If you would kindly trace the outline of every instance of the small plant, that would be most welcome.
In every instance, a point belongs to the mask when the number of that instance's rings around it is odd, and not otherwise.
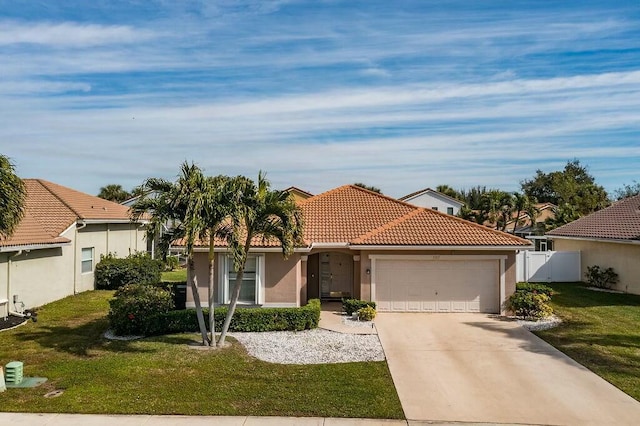
[[[177,256],[167,256],[165,261],[164,262],[164,270],[167,271],[171,271],[176,270],[179,266],[179,261]]]
[[[366,306],[366,307],[361,308],[357,311],[358,317],[359,320],[366,321],[372,321],[376,316],[376,309],[370,306]]]
[[[342,306],[343,310],[346,314],[350,316],[355,312],[358,312],[361,308],[369,306],[375,309],[376,307],[376,303],[371,301],[367,301],[358,299],[342,299]]]
[[[588,284],[598,288],[609,289],[618,282],[618,274],[610,267],[606,269],[601,269],[597,264],[592,266],[588,266],[585,275]]]
[[[548,304],[550,298],[547,294],[527,291],[516,291],[505,303],[505,308],[513,312],[518,317],[526,319],[533,319],[535,320],[547,317],[553,313],[553,309]]]

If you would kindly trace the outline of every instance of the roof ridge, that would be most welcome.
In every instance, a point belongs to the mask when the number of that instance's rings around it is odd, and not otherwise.
[[[355,244],[372,237],[403,222],[416,215],[420,213],[420,211],[426,209],[415,207],[415,209],[402,216],[401,216],[374,229],[358,237],[351,242]]]
[[[409,198],[419,195],[428,191],[430,191],[440,195],[448,199],[456,202],[462,205],[463,205],[467,204],[465,202],[454,197],[448,195],[440,191],[432,189],[431,187],[427,187],[425,188],[411,193],[399,198],[399,200],[403,201]]]
[[[75,214],[78,219],[83,219],[84,217],[75,209],[67,202],[56,192],[49,185],[45,185],[45,183],[48,184],[52,184],[52,182],[49,182],[45,180],[39,179],[35,179],[57,199],[66,207],[72,212]]]
[[[413,209],[419,208],[419,207],[398,199],[392,197],[381,193],[369,190],[353,184],[349,184],[342,187],[349,187],[371,194],[380,198],[386,199],[395,203],[405,206],[410,207]]]

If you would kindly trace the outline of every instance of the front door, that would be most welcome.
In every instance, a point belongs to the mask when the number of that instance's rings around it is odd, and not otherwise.
[[[331,298],[352,297],[353,281],[353,259],[351,255],[337,252],[320,253],[319,271],[320,283],[320,294],[322,299]]]

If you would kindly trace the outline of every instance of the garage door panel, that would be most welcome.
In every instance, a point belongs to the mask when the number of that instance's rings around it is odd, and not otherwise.
[[[497,260],[449,260],[445,261],[423,260],[378,259],[376,263],[376,300],[380,311],[464,312],[499,312],[499,269]]]

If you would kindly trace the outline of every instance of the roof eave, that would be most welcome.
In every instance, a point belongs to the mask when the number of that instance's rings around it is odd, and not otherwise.
[[[144,219],[138,219],[134,220],[127,218],[129,219],[78,219],[77,222],[79,224],[85,224],[89,225],[100,224],[128,224],[132,223],[141,224],[147,224],[151,221]]]
[[[640,245],[640,240],[628,239],[619,239],[603,238],[591,237],[569,236],[563,236],[559,235],[545,234],[548,238],[553,240],[558,239],[566,239],[587,241],[604,242],[623,244]]]
[[[348,246],[352,249],[365,250],[451,250],[474,251],[472,250],[486,251],[507,250],[511,251],[528,249],[532,247],[532,244],[514,245],[515,246],[507,245],[479,246],[447,245],[361,245],[356,244]]]
[[[57,248],[69,246],[73,243],[69,242],[52,243],[48,244],[47,243],[37,244],[30,244],[6,246],[0,246],[0,252],[14,252],[30,250],[37,250],[46,249]]]

